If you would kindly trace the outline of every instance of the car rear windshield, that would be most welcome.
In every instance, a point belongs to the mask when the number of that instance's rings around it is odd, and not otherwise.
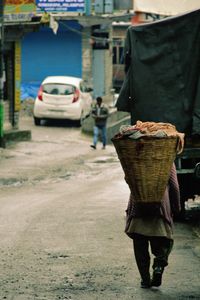
[[[70,95],[74,93],[75,91],[75,87],[71,85],[67,84],[60,84],[50,83],[52,84],[47,84],[43,85],[43,92],[48,94],[55,95]]]

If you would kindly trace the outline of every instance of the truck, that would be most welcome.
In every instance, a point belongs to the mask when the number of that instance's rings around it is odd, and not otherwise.
[[[164,122],[170,123],[174,125],[178,131],[185,134],[184,149],[182,153],[176,157],[175,161],[180,189],[181,201],[181,208],[180,218],[184,218],[185,214],[185,202],[189,199],[193,199],[200,194],[200,8],[174,17],[169,17],[150,23],[129,26],[126,33],[124,49],[124,62],[125,75],[116,104],[117,110],[122,111],[129,112],[131,117],[131,124],[135,124],[137,120],[143,121]]]

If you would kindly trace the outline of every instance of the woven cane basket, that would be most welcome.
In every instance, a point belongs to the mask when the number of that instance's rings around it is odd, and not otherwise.
[[[114,137],[112,140],[125,175],[125,179],[135,200],[139,202],[154,203],[159,203],[163,197],[169,177],[171,168],[176,156],[177,143],[178,141],[177,137],[167,137],[161,138],[149,137],[145,137],[135,140],[128,138],[118,139]]]

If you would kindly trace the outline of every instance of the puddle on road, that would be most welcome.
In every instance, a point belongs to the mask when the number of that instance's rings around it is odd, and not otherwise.
[[[117,157],[112,157],[104,156],[100,156],[102,157],[95,158],[91,160],[86,161],[85,163],[88,164],[98,164],[113,163],[118,163],[119,161]]]
[[[77,158],[73,167],[73,163],[69,166],[72,168],[71,172],[67,172],[63,167],[48,169],[48,173],[46,170],[38,175],[26,175],[22,178],[17,177],[7,178],[0,178],[0,187],[17,187],[21,186],[25,184],[34,185],[40,183],[54,183],[59,182],[63,180],[69,180],[73,176],[75,176],[83,178],[93,176],[94,174],[97,175],[102,172],[102,168],[107,168],[111,169],[119,163],[117,156],[104,156],[100,156],[90,159],[86,160],[81,157]],[[77,168],[80,170],[76,173]]]
[[[67,259],[71,257],[69,255],[64,253],[65,254],[58,252],[60,253],[48,253],[48,258],[53,259]]]
[[[11,159],[15,157],[14,155],[6,155],[2,158],[7,159]]]
[[[29,180],[27,179],[20,179],[19,181],[19,178],[1,178],[0,181],[0,186],[20,186],[27,182]]]
[[[66,173],[59,176],[59,175],[55,173],[55,174],[52,173],[48,178],[46,175],[46,174],[32,178],[31,179],[27,177],[28,178],[21,178],[23,179],[15,178],[1,178],[0,181],[0,187],[18,187],[23,185],[26,184],[32,185],[40,183],[44,183],[46,184],[51,183],[55,183],[62,180],[68,180],[71,178],[72,174],[70,173]]]

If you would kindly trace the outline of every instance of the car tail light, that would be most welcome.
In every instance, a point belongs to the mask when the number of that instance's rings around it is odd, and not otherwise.
[[[38,92],[38,99],[41,101],[43,101],[43,96],[42,98],[43,94],[43,89],[41,85]]]
[[[79,90],[77,88],[74,93],[74,97],[72,103],[74,103],[78,101],[80,94]]]

